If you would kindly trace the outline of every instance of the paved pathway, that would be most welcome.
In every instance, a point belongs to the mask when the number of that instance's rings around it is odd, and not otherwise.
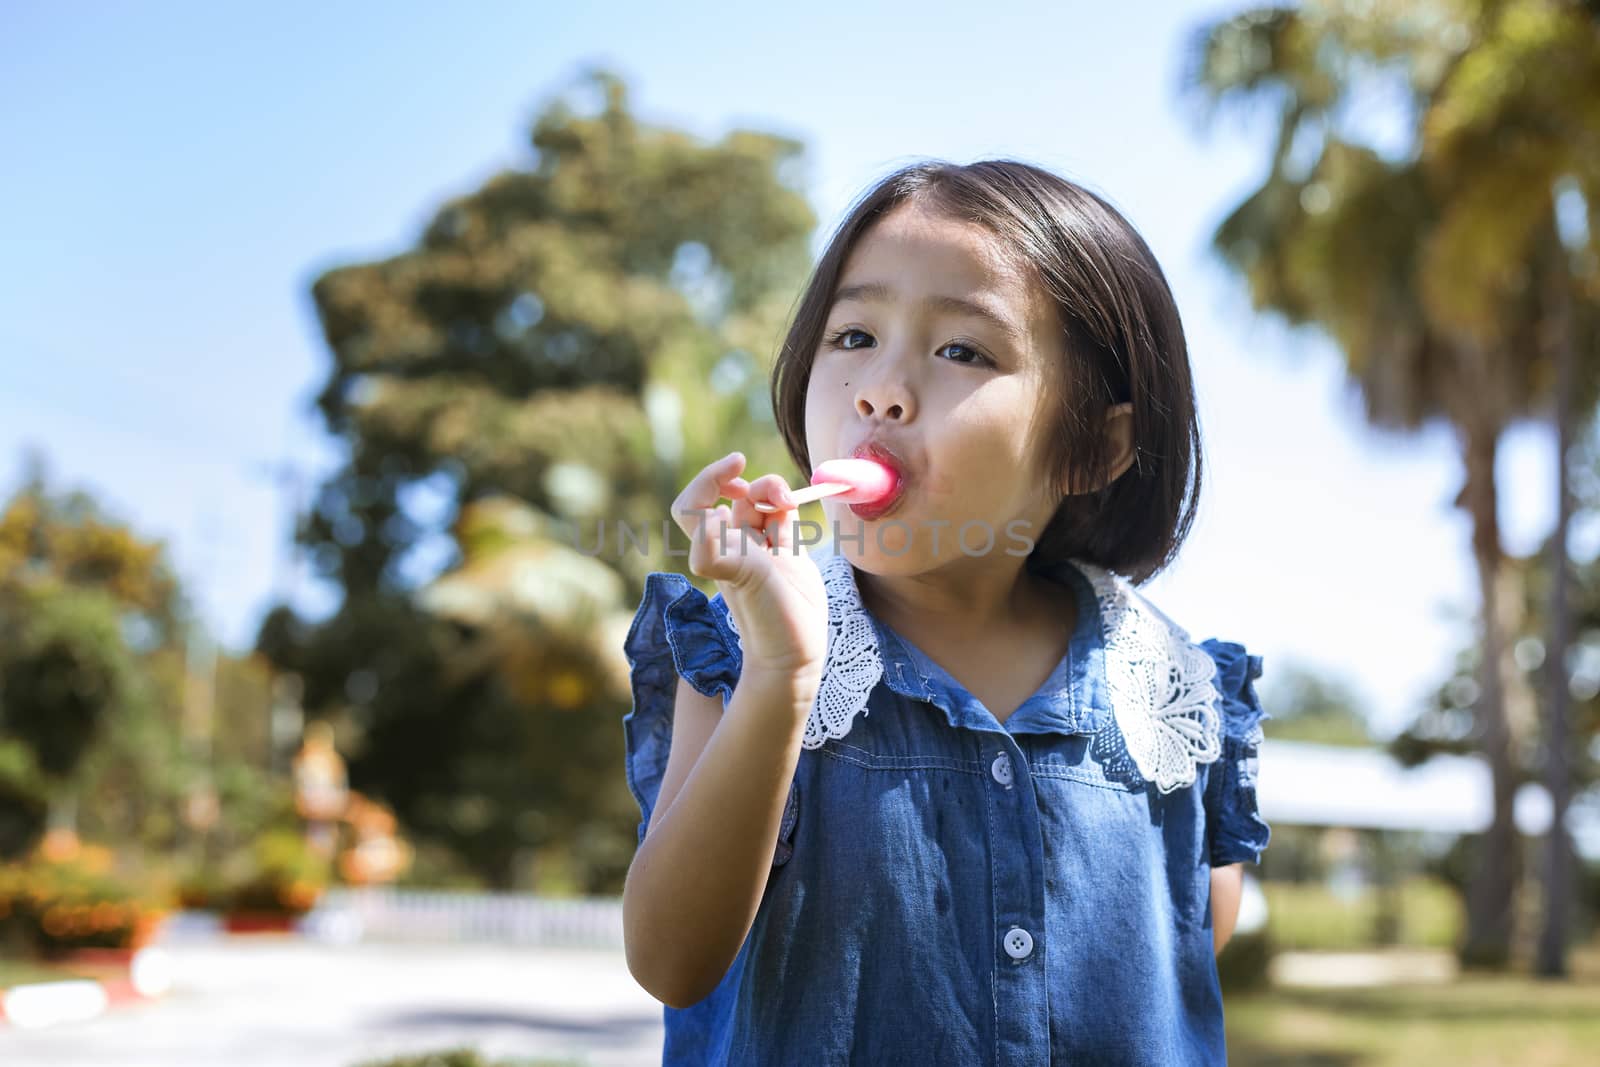
[[[365,1059],[473,1044],[488,1057],[549,1057],[591,1067],[641,1067],[659,1064],[662,1037],[661,1006],[633,982],[620,953],[598,950],[516,948],[479,945],[328,944],[304,938],[262,936],[164,944],[173,966],[173,988],[160,1000],[116,1006],[98,1020],[25,1031],[0,1027],[0,1064],[15,1067],[353,1067]]]

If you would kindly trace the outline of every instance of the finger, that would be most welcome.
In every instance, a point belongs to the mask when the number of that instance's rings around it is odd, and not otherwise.
[[[753,502],[749,497],[750,483],[742,478],[729,480],[724,486],[725,494],[733,503],[731,510],[732,520],[735,525],[756,528],[760,526],[759,515],[753,510]]]
[[[736,499],[731,508],[731,519],[735,526],[758,532],[764,530],[765,522],[769,516],[757,511],[754,506],[755,501],[746,496]]]
[[[671,509],[673,519],[692,541],[704,522],[704,517],[724,495],[724,487],[735,479],[745,462],[743,454],[736,451],[705,467],[691,480],[674,500]]]
[[[720,504],[716,512],[719,527],[710,538],[708,550],[716,557],[717,572],[711,576],[730,581],[749,577],[748,558],[769,552],[768,536],[761,526],[737,521],[737,509],[745,505],[740,501],[731,508]]]
[[[730,509],[725,505],[719,505],[707,512],[698,534],[691,542],[690,557],[690,571],[699,576],[716,579],[730,579],[738,573],[736,558],[738,535],[732,524]]]
[[[792,509],[770,516],[771,521],[767,529],[767,533],[775,554],[786,556],[792,556],[796,554],[795,544],[796,536],[795,524],[800,521],[798,511]]]
[[[782,510],[796,507],[792,499],[792,494],[787,482],[782,475],[777,473],[763,476],[750,483],[748,495],[753,502],[759,501],[770,504]]]
[[[769,516],[768,535],[773,544],[776,553],[788,556],[799,555],[804,549],[796,547],[799,534],[798,524],[801,520],[798,507],[792,507]]]
[[[749,486],[749,491],[744,498],[737,501],[733,508],[733,517],[736,524],[759,532],[762,544],[772,544],[773,531],[780,528],[787,514],[792,514],[793,502],[786,483],[781,475],[771,474],[759,478]],[[758,502],[768,504],[780,510],[773,512],[758,511],[755,506]]]

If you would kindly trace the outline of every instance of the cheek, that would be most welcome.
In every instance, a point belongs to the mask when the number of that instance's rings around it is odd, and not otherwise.
[[[930,487],[934,492],[955,493],[974,503],[1001,503],[1015,498],[1028,463],[1027,405],[1033,401],[1016,390],[977,390],[949,409],[940,421],[939,444],[931,469]]]
[[[846,380],[850,377],[848,369],[842,366],[839,360],[818,357],[812,365],[808,378],[807,393],[809,401],[820,396],[836,400],[842,395]]]
[[[847,383],[848,373],[842,376],[839,371],[828,366],[828,361],[819,360],[813,367],[807,383],[804,424],[808,445],[815,447],[819,442],[819,437],[825,437],[849,406]]]

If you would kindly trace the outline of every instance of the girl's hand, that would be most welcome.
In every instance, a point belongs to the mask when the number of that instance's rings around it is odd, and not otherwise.
[[[689,568],[694,575],[715,579],[739,627],[745,670],[766,670],[811,681],[819,681],[826,655],[828,606],[820,570],[795,541],[796,510],[789,498],[789,487],[779,474],[766,475],[751,483],[737,476],[746,462],[742,453],[735,452],[701,469],[672,504],[672,515],[691,540]],[[757,500],[780,508],[770,514],[755,510]],[[717,503],[725,497],[733,501],[732,507]]]

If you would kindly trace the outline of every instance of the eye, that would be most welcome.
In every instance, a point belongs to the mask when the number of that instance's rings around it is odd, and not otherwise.
[[[962,340],[950,341],[939,350],[957,349],[966,352],[970,358],[951,358],[947,361],[961,365],[975,366],[994,365],[992,360],[971,344]],[[869,339],[871,335],[862,330],[852,327],[846,327],[826,338],[826,344],[831,348],[847,351],[852,351],[864,346],[846,344],[847,339],[858,334]]]
[[[974,358],[968,359],[953,359],[952,362],[975,365],[980,365],[991,362],[988,358],[976,349],[960,341],[951,341],[940,350],[957,349],[962,350],[970,354]]]
[[[837,332],[826,340],[829,347],[847,350],[853,350],[852,346],[845,345],[843,341],[848,337],[855,334],[860,334],[864,336],[871,336],[858,329],[847,327]]]

